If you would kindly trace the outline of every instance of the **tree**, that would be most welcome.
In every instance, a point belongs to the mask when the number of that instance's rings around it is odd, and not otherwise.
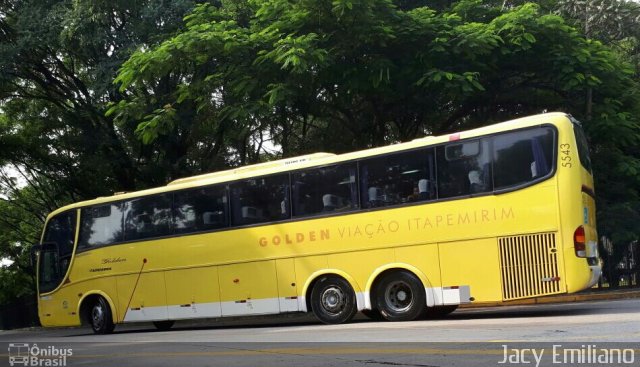
[[[105,115],[109,103],[121,100],[122,96],[112,82],[118,67],[139,47],[150,47],[179,29],[183,15],[195,4],[190,0],[99,1],[93,0],[37,0],[15,1],[0,1],[0,209],[3,214],[0,218],[0,259],[14,260],[10,267],[1,269],[3,287],[0,291],[0,303],[9,298],[25,293],[24,288],[15,286],[31,276],[28,255],[30,245],[39,241],[45,216],[51,211],[70,202],[126,190],[144,187],[164,182],[169,171],[164,170],[164,162],[155,162],[154,151],[139,143],[131,127],[117,125]],[[27,281],[27,289],[33,292],[33,284]]]
[[[178,121],[193,128],[214,124],[233,127],[232,132],[242,131],[256,137],[271,136],[286,156],[329,146],[336,152],[410,139],[426,133],[440,133],[548,109],[574,110],[577,105],[573,97],[592,85],[626,83],[630,69],[603,45],[585,39],[558,16],[540,13],[539,8],[532,4],[502,10],[479,1],[459,1],[447,12],[439,13],[425,7],[414,7],[405,11],[388,1],[329,2],[303,1],[292,4],[282,1],[255,1],[241,5],[223,2],[218,6],[207,4],[199,6],[188,16],[185,30],[156,48],[138,51],[123,66],[116,80],[130,97],[110,111],[121,118],[138,120],[138,132],[149,142],[161,136],[175,134]],[[159,96],[144,92],[151,85],[167,77],[182,79],[182,85]],[[597,101],[612,109],[619,97],[614,94]],[[194,109],[193,120],[187,121],[176,116]]]
[[[67,190],[78,197],[88,197],[105,194],[114,189],[129,190],[154,183],[164,178],[154,177],[153,162],[153,153],[141,148],[128,126],[116,126],[111,118],[105,117],[108,102],[118,102],[122,97],[111,83],[117,68],[136,48],[152,46],[163,35],[173,33],[180,24],[182,16],[194,3],[184,0],[171,2],[154,0],[131,2],[47,0],[46,1],[3,2],[2,29],[6,31],[0,42],[0,97],[6,128],[0,139],[4,145],[13,147],[0,158],[24,167],[38,167],[41,174],[47,174],[59,182],[65,181]]]

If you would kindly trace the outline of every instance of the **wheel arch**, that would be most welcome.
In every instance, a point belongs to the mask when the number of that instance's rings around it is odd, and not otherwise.
[[[415,266],[405,263],[389,263],[377,268],[369,277],[365,286],[364,309],[372,309],[372,298],[374,295],[374,287],[379,280],[385,275],[393,272],[404,271],[411,273],[417,277],[422,283],[425,289],[427,307],[434,306],[436,297],[434,293],[434,288],[425,273]]]
[[[99,297],[104,298],[108,304],[111,310],[112,320],[114,324],[118,322],[118,311],[111,297],[102,291],[96,290],[92,290],[84,293],[78,303],[77,313],[79,317],[81,325],[87,325],[89,320],[88,318],[88,312],[90,312],[90,308],[94,301]]]
[[[359,311],[363,309],[365,304],[365,297],[360,287],[353,277],[344,271],[337,269],[322,269],[311,274],[307,279],[302,290],[302,297],[300,305],[301,311],[307,312],[311,310],[310,300],[311,298],[311,292],[315,283],[324,275],[329,275],[341,277],[348,282],[353,289],[356,297],[357,309]]]

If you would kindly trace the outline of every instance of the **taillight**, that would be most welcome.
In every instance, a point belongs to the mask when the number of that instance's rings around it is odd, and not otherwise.
[[[586,240],[584,228],[582,225],[578,227],[577,228],[574,233],[574,246],[575,254],[577,257],[584,258],[586,257]]]

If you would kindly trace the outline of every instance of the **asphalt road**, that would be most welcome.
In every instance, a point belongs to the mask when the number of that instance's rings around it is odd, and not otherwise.
[[[347,325],[323,325],[308,316],[266,317],[218,322],[211,320],[194,323],[178,322],[172,331],[158,332],[149,324],[118,326],[114,334],[104,336],[94,335],[86,328],[0,331],[0,366],[9,365],[9,357],[28,355],[27,349],[37,345],[35,359],[28,361],[43,365],[90,366],[370,366],[412,366],[425,367],[448,366],[497,366],[530,364],[542,366],[575,365],[625,365],[640,366],[640,299],[561,304],[462,309],[441,320],[425,320],[400,323],[374,322],[361,317]],[[599,356],[606,360],[595,360]]]

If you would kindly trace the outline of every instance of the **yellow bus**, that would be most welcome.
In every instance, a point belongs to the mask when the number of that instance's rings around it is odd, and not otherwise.
[[[175,320],[311,311],[322,323],[347,323],[357,311],[392,321],[413,320],[429,313],[445,315],[464,303],[496,302],[580,291],[595,284],[600,275],[596,241],[594,189],[587,142],[579,123],[566,113],[547,113],[442,136],[430,136],[404,143],[339,155],[319,153],[176,180],[163,187],[83,201],[58,209],[48,216],[38,250],[39,317],[43,326],[72,326],[88,322],[96,333],[111,333],[117,323],[152,322],[160,329],[169,329]]]

